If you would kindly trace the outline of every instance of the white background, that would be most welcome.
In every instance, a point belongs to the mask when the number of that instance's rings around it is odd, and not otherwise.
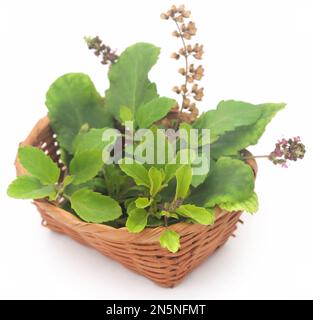
[[[0,0],[0,86],[1,152],[0,287],[0,298],[55,299],[77,298],[86,299],[288,299],[313,298],[313,214],[312,203],[313,179],[312,172],[313,30],[313,2],[309,0],[256,1],[244,0],[185,1],[199,27],[198,40],[205,45],[206,54],[203,63],[207,72],[203,82],[207,92],[201,109],[214,108],[221,99],[238,99],[255,103],[268,102],[288,102],[288,107],[272,123],[257,147],[250,149],[256,154],[263,154],[271,151],[277,139],[297,135],[302,137],[307,146],[308,152],[306,159],[286,170],[275,167],[265,160],[259,162],[259,174],[257,184],[261,205],[259,213],[254,216],[244,215],[245,225],[239,228],[236,239],[231,239],[225,247],[205,262],[174,289],[164,289],[137,275],[91,249],[82,246],[63,236],[55,234],[41,227],[39,215],[29,201],[20,201],[7,198],[6,187],[15,175],[13,163],[19,142],[24,139],[37,120],[46,114],[45,93],[52,82],[66,72],[85,72],[91,76],[101,93],[107,88],[106,70],[86,47],[82,36],[98,34],[107,43],[120,52],[127,46],[139,41],[151,42],[163,48],[160,60],[150,77],[158,83],[159,92],[163,95],[172,95],[171,88],[181,80],[175,73],[180,64],[169,59],[169,54],[181,44],[169,35],[174,27],[168,22],[159,19],[159,14],[169,8],[172,2],[163,0],[143,1],[105,1],[32,1]]]

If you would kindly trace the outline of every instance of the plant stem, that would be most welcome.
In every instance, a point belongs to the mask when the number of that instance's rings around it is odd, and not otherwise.
[[[164,216],[164,223],[167,228],[168,226],[168,217],[166,216]]]
[[[63,197],[68,200],[70,200],[70,196],[69,196],[64,193],[63,192],[62,197]]]
[[[261,158],[267,158],[267,159],[271,156],[269,155],[263,155],[259,156],[255,156],[243,157],[244,160],[256,159]]]

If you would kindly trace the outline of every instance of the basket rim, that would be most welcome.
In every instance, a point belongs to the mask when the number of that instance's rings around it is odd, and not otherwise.
[[[163,226],[151,227],[147,227],[138,234],[130,233],[126,227],[117,228],[103,224],[85,222],[69,212],[53,204],[46,199],[39,199],[32,202],[39,208],[46,211],[51,216],[57,217],[62,220],[65,224],[70,226],[74,225],[82,227],[87,232],[105,232],[114,233],[114,237],[116,237],[116,233],[123,233],[124,238],[126,234],[133,240],[135,238],[140,239],[144,236],[149,239],[154,238],[164,230],[169,228],[178,232],[184,229],[194,230],[195,229],[199,231],[203,230],[209,227],[214,227],[220,218],[226,214],[230,214],[230,213],[218,207],[214,207],[216,219],[213,225],[205,226],[198,224],[192,224],[184,222],[178,222],[167,227]],[[50,126],[49,117],[45,116],[38,121],[32,129],[24,141],[19,144],[19,147],[29,145],[36,146],[36,139],[42,130]],[[17,154],[14,165],[15,164],[17,176],[23,175],[27,172],[20,163]],[[253,171],[256,178],[258,168],[257,163],[254,158],[246,161]],[[245,152],[252,155],[247,149]]]

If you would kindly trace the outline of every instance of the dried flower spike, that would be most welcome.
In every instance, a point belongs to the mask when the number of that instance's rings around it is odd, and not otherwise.
[[[101,61],[102,64],[114,64],[118,58],[118,56],[115,51],[112,51],[110,47],[103,44],[102,40],[97,36],[93,38],[91,37],[86,37],[84,38],[86,42],[88,47],[90,50],[94,50],[94,54],[97,56],[101,56],[102,60]]]
[[[190,57],[201,61],[203,54],[203,45],[197,44],[192,45],[186,41],[191,40],[193,36],[195,36],[197,32],[196,24],[191,21],[185,21],[190,18],[191,11],[186,10],[184,5],[177,6],[173,5],[166,13],[161,13],[161,18],[166,20],[171,19],[175,23],[176,29],[172,32],[172,36],[181,38],[183,47],[171,55],[171,57],[177,60],[181,57],[183,57],[185,61],[185,67],[179,68],[178,72],[183,76],[185,80],[183,85],[174,87],[173,91],[182,96],[182,102],[180,107],[179,120],[190,123],[196,119],[199,113],[195,102],[191,102],[191,98],[195,101],[202,101],[204,88],[199,88],[194,86],[194,81],[200,81],[204,74],[204,70],[202,66],[195,66],[189,62]],[[188,113],[182,111],[184,110],[190,112]],[[191,84],[193,89],[190,89]]]

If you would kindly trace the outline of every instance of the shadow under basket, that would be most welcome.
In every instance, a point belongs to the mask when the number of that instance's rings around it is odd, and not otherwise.
[[[159,240],[160,235],[165,227],[147,228],[139,234],[129,233],[125,227],[117,229],[103,224],[93,224],[84,222],[72,214],[50,203],[46,200],[35,200],[34,203],[42,217],[42,225],[54,231],[65,234],[83,244],[94,248],[103,254],[119,262],[128,268],[150,279],[161,286],[168,287],[174,287],[190,272],[222,246],[235,232],[237,223],[241,222],[240,217],[242,212],[229,213],[216,208],[216,220],[213,226],[205,226],[197,224],[179,223],[170,226],[170,229],[177,231],[181,236],[181,248],[175,255],[160,247]],[[53,132],[49,124],[49,119],[45,116],[35,126],[27,138],[19,146],[31,145],[45,150],[54,161],[62,168],[62,164],[59,160],[58,146]],[[17,159],[15,164],[17,175],[25,175],[25,170]],[[253,159],[248,161],[256,176],[257,170],[257,164]]]

